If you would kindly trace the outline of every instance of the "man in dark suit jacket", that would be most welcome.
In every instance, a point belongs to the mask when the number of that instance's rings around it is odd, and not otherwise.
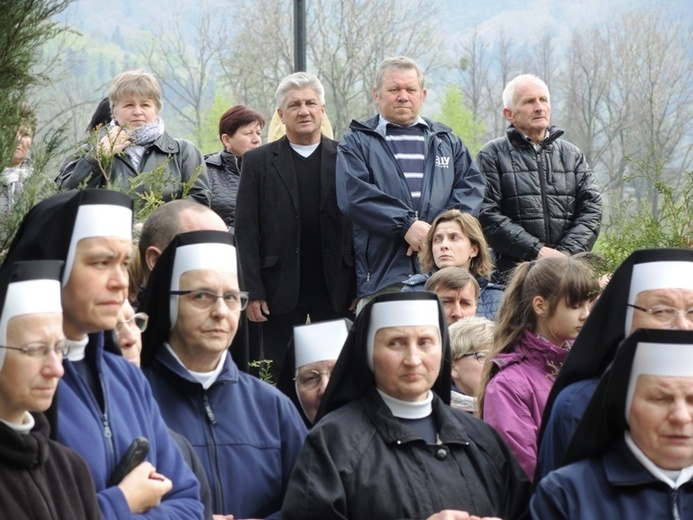
[[[272,360],[271,373],[276,376],[279,372],[294,325],[304,324],[308,318],[313,322],[349,317],[355,293],[351,223],[338,209],[335,188],[336,142],[321,134],[321,123],[325,112],[324,89],[317,77],[304,72],[299,72],[283,78],[277,90],[277,112],[286,127],[286,135],[278,140],[247,152],[244,156],[237,202],[236,237],[245,286],[250,295],[247,315],[250,320],[262,323],[263,358]]]

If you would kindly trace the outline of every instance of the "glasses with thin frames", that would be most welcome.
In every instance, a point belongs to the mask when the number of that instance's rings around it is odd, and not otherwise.
[[[627,304],[627,306],[648,314],[656,321],[660,324],[665,325],[672,325],[681,314],[684,317],[688,323],[693,325],[693,308],[684,310],[679,309],[667,306],[658,306],[650,308],[646,308],[631,304]]]
[[[149,316],[145,313],[141,312],[135,314],[127,320],[119,321],[116,323],[115,330],[117,334],[121,333],[124,326],[128,325],[127,326],[131,328],[136,328],[141,334],[146,330],[148,323]]]
[[[322,380],[322,376],[329,378],[331,375],[331,371],[323,371],[312,370],[301,373],[294,379],[300,388],[304,390],[314,390],[320,386]]]
[[[59,357],[66,357],[70,351],[70,347],[63,342],[60,342],[54,345],[38,344],[30,344],[19,347],[5,346],[0,346],[0,348],[18,351],[28,357],[38,359],[46,359],[50,353],[53,352]]]
[[[462,355],[461,358],[474,357],[475,360],[481,364],[483,364],[488,356],[487,352],[477,351],[475,352],[469,352]]]
[[[222,299],[226,305],[231,310],[243,310],[247,307],[249,296],[247,292],[243,291],[232,291],[219,295],[211,291],[202,289],[195,290],[184,290],[170,291],[170,295],[184,296],[188,297],[194,307],[204,310],[211,308],[215,304],[218,299]]]

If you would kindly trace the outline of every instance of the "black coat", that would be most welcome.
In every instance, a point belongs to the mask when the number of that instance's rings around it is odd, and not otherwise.
[[[601,197],[583,153],[575,146],[559,137],[564,133],[552,126],[549,130],[549,136],[541,142],[539,151],[511,124],[506,136],[492,140],[483,147],[477,158],[478,165],[486,180],[486,191],[479,219],[489,245],[497,255],[496,267],[500,278],[517,263],[535,259],[541,247],[546,246],[571,254],[591,250],[597,238],[601,223]]]
[[[242,171],[237,201],[235,234],[246,289],[250,294],[250,300],[266,300],[271,313],[280,314],[293,311],[298,303],[300,287],[300,224],[299,195],[291,147],[285,135],[279,140],[249,151],[243,156]],[[336,142],[323,135],[321,151],[320,192],[320,235],[324,275],[334,310],[339,313],[346,313],[355,295],[355,273],[351,223],[341,212],[337,205],[335,186]]]
[[[482,517],[491,516],[511,520],[527,518],[530,488],[529,482],[507,446],[493,428],[465,412],[452,409],[435,396],[433,402],[433,417],[439,431],[440,445],[429,445],[393,416],[375,389],[371,388],[364,396],[326,415],[311,430],[294,469],[282,508],[282,519],[318,520],[395,518],[423,519],[444,509],[460,509]]]
[[[225,151],[222,151],[217,153],[205,155],[204,159],[206,164],[210,187],[211,197],[211,208],[223,219],[227,226],[231,228],[235,228],[236,201],[240,179],[240,159],[234,155]]]
[[[54,441],[49,440],[49,429],[48,422],[42,414],[35,414],[36,425],[29,434],[18,433],[0,422],[0,516],[5,519],[20,520],[83,520],[100,520],[101,516],[94,484],[87,464],[77,453]]]

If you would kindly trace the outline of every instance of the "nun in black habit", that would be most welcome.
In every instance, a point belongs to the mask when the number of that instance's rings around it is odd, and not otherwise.
[[[657,328],[693,328],[681,312],[671,323],[657,319],[649,310],[641,306],[635,307],[639,295],[648,291],[675,293],[672,300],[672,294],[648,297],[646,307],[671,307],[679,297],[686,308],[693,307],[693,250],[675,249],[650,249],[635,251],[618,267],[587,319],[554,383],[545,409],[538,441],[538,462],[534,482],[539,482],[544,475],[561,466],[564,453],[601,376],[612,361],[621,341],[638,327]]]
[[[693,516],[693,366],[693,331],[638,329],[621,344],[612,365],[600,382],[584,414],[564,458],[566,465],[552,472],[539,483],[531,503],[532,517],[538,520],[587,520],[613,518],[684,519]]]
[[[358,315],[348,336],[320,405],[317,422],[309,433],[291,479],[282,510],[282,519],[290,519],[439,518],[443,511],[509,520],[528,517],[529,482],[506,444],[493,428],[464,412],[449,407],[451,378],[450,355],[445,314],[436,295],[429,292],[407,292],[378,295]]]
[[[95,489],[88,466],[76,453],[49,438],[49,425],[42,413],[49,405],[53,396],[52,392],[63,372],[61,362],[65,349],[62,331],[62,312],[60,298],[60,278],[63,262],[46,260],[19,262],[4,266],[0,273],[0,376],[0,503],[2,507],[2,517],[14,520],[33,520],[39,518],[49,518],[59,520],[96,520],[101,518]]]

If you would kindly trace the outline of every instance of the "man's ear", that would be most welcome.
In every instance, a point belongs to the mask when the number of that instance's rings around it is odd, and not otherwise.
[[[152,271],[155,265],[162,253],[157,247],[153,246],[149,246],[145,253],[145,258],[147,266],[150,272]]]
[[[503,110],[503,114],[506,119],[511,123],[514,123],[514,116],[513,111],[508,108],[504,108]]]

